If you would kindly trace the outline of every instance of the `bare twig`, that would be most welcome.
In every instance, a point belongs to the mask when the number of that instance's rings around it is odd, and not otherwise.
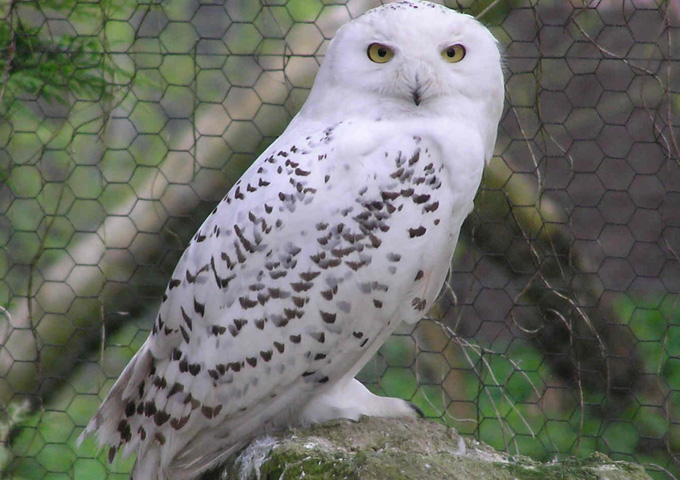
[[[478,20],[482,18],[484,16],[499,4],[501,0],[495,0],[490,4],[475,17]]]
[[[643,464],[646,469],[649,468],[658,471],[663,472],[669,479],[674,480],[678,480],[678,478],[672,473],[667,469],[660,465],[652,463],[645,463]]]
[[[505,384],[498,380],[489,361],[485,356],[486,354],[499,355],[507,361],[511,363],[515,370],[520,373],[527,381],[536,395],[540,398],[540,393],[538,389],[525,372],[521,369],[519,364],[505,356],[487,348],[476,345],[459,336],[448,326],[438,320],[431,321],[440,327],[450,340],[454,341],[460,345],[469,365],[474,369],[476,364],[469,355],[468,351],[471,351],[478,355],[483,365],[490,376],[493,385],[499,388],[502,401],[508,401],[511,410],[515,411],[522,422],[530,433],[532,437],[536,436],[528,421],[519,410],[516,403],[506,395],[503,385]],[[514,438],[514,433],[501,414],[491,393],[486,385],[481,382],[481,371],[480,374],[480,383],[489,400],[496,415],[499,424],[503,427],[501,431],[506,445],[505,434],[505,429]]]

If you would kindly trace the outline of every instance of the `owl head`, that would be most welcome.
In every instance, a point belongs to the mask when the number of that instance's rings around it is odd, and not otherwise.
[[[496,40],[487,28],[470,16],[433,3],[403,1],[383,5],[342,26],[330,44],[303,112],[311,116],[331,114],[340,119],[355,115],[383,118],[426,116],[461,117],[470,121],[479,121],[495,132],[503,108],[504,84],[501,59]]]

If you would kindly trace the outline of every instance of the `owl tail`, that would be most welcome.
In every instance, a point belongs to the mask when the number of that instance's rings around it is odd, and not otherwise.
[[[136,460],[130,476],[130,480],[167,480],[172,478],[164,469],[160,468],[160,449],[156,447],[147,449],[144,456]]]
[[[189,480],[197,478],[203,472],[217,466],[225,461],[231,456],[243,448],[248,442],[244,440],[227,446],[220,445],[216,448],[214,439],[212,446],[204,446],[202,454],[195,453],[194,449],[190,448],[185,451],[189,454],[176,459],[170,464],[168,468],[173,474],[167,478],[174,480]]]
[[[139,441],[137,435],[133,435],[121,428],[122,420],[126,418],[125,408],[131,400],[137,402],[139,398],[139,386],[148,378],[152,362],[152,357],[146,342],[126,367],[99,408],[96,413],[78,439],[79,446],[86,436],[95,435],[100,447],[109,446],[109,462],[112,462],[119,449],[124,457],[136,449]],[[164,477],[152,476],[145,476],[141,475],[133,477],[137,480],[154,480]],[[144,465],[150,463],[145,461]],[[155,467],[158,469],[158,462]]]

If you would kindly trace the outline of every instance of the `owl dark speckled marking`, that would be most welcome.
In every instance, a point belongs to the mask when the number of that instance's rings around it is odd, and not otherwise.
[[[428,311],[443,285],[463,221],[471,209],[485,163],[491,158],[503,104],[503,80],[497,42],[486,28],[470,17],[428,2],[399,2],[375,9],[341,28],[330,45],[306,103],[281,136],[253,164],[203,224],[184,253],[170,281],[149,338],[119,378],[83,435],[95,434],[112,461],[118,453],[137,455],[132,477],[137,480],[188,479],[223,460],[262,432],[337,418],[358,419],[360,415],[415,417],[415,411],[406,400],[375,396],[353,378],[401,322],[415,323]]]

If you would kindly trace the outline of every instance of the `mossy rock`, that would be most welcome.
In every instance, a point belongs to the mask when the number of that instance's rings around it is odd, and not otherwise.
[[[626,462],[614,461],[602,454],[597,453],[585,459],[572,458],[556,463],[540,463],[523,456],[513,456],[499,452],[482,443],[459,436],[454,430],[433,422],[375,418],[363,418],[360,422],[337,421],[302,429],[294,429],[275,435],[260,437],[221,467],[205,475],[202,480],[296,480],[302,478],[309,480],[385,480],[440,479],[463,480],[477,479],[494,480],[580,480],[641,480],[650,478],[641,466]]]

